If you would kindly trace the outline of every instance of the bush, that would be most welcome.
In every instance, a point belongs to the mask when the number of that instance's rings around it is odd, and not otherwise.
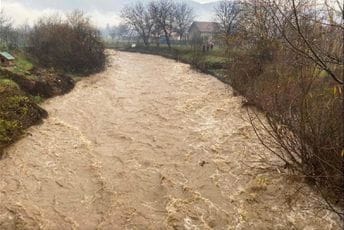
[[[89,18],[85,17],[83,13],[79,11],[76,11],[71,14],[67,15],[67,19],[63,20],[58,16],[53,16],[46,18],[42,18],[34,27],[29,37],[29,52],[37,59],[39,63],[47,67],[52,67],[58,70],[68,71],[66,72],[88,73],[98,71],[104,68],[106,59],[104,46],[101,39],[100,32],[90,24]]]

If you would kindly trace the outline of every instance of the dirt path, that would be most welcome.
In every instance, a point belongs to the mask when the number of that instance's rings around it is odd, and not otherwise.
[[[79,82],[75,90],[67,95],[49,100],[44,105],[51,116],[41,125],[30,129],[28,135],[6,151],[7,157],[0,162],[0,229],[214,229],[339,229],[338,220],[330,212],[318,209],[319,201],[304,185],[281,173],[275,168],[261,164],[258,154],[265,154],[266,150],[258,142],[246,118],[246,112],[241,106],[242,98],[233,96],[231,89],[213,77],[195,72],[186,65],[155,56],[127,53],[112,54],[112,66],[105,72]]]

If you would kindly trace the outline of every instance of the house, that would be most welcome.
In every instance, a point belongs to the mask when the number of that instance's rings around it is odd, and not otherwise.
[[[0,52],[0,65],[5,66],[7,66],[11,64],[15,59],[12,55],[7,52]]]
[[[209,41],[213,41],[215,39],[215,35],[218,33],[219,29],[219,24],[215,22],[208,22],[194,21],[191,26],[189,30],[189,40],[193,40],[199,38],[200,38],[204,41],[205,40]]]

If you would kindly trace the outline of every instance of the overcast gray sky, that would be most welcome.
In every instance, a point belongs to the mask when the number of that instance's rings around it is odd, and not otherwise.
[[[0,8],[4,10],[5,14],[11,17],[15,25],[20,25],[26,23],[32,24],[41,16],[53,13],[62,13],[76,9],[83,9],[92,19],[94,24],[101,27],[105,27],[107,24],[112,25],[117,24],[120,20],[118,13],[123,6],[131,2],[136,2],[136,0],[0,0]],[[217,0],[193,0],[198,3],[205,3]],[[197,15],[201,18],[203,15]],[[143,0],[148,1],[150,0]]]

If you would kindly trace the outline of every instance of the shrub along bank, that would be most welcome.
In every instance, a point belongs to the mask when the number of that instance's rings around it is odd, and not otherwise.
[[[85,16],[83,12],[77,10],[67,15],[64,20],[60,17],[53,16],[39,20],[34,27],[29,36],[28,42],[30,47],[28,50],[31,55],[35,57],[40,64],[46,67],[66,72],[86,74],[97,72],[102,70],[105,66],[106,61],[105,48],[101,38],[100,31],[91,24],[89,18]]]

